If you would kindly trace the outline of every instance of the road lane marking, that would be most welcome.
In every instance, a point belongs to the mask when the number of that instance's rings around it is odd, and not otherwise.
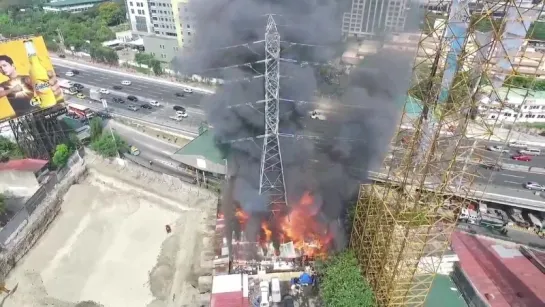
[[[518,184],[523,184],[521,182],[507,181],[503,181],[507,183]]]
[[[504,174],[500,173],[501,176],[505,176],[517,178],[525,178],[525,176],[521,176],[508,174]]]

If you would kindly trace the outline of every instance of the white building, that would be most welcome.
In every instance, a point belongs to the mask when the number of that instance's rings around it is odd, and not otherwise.
[[[47,12],[63,12],[76,13],[86,11],[95,6],[101,3],[109,1],[110,0],[60,0],[58,1],[52,1],[49,3],[43,5],[43,10]]]
[[[529,91],[521,89],[511,89],[503,88],[498,91],[498,100],[492,100],[487,97],[480,98],[479,112],[482,117],[491,121],[497,121],[503,124],[518,123],[545,123],[545,92],[541,91]],[[501,101],[505,102],[502,105]]]
[[[352,7],[350,12],[343,13],[342,32],[345,36],[362,38],[371,37],[382,31],[395,32],[401,31],[405,25],[406,12],[408,7],[408,0],[352,0]]]
[[[133,34],[141,37],[143,42],[145,52],[151,54],[157,59],[163,62],[170,62],[175,56],[179,54],[183,41],[180,37],[181,29],[178,7],[182,2],[186,2],[186,0],[126,0],[131,27]]]

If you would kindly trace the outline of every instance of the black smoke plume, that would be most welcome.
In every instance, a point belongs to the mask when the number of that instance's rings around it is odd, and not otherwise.
[[[398,121],[408,84],[413,53],[383,50],[365,58],[363,66],[352,70],[348,75],[335,75],[341,85],[330,82],[331,71],[343,71],[338,67],[334,69],[346,47],[341,38],[341,19],[343,11],[350,7],[350,1],[289,0],[200,0],[189,2],[189,9],[194,15],[196,25],[192,36],[191,49],[176,59],[176,69],[186,74],[196,74],[221,78],[227,82],[216,94],[205,98],[203,104],[217,140],[223,144],[227,141],[263,134],[264,126],[263,104],[233,108],[227,106],[257,101],[264,99],[264,78],[249,78],[263,73],[263,63],[252,63],[264,59],[264,42],[265,27],[268,14],[274,14],[282,42],[281,57],[300,61],[296,63],[281,62],[280,98],[307,101],[320,101],[321,105],[287,102],[280,102],[280,132],[301,136],[319,136],[319,139],[306,137],[283,137],[280,141],[289,204],[297,202],[305,191],[311,191],[315,199],[315,209],[336,235],[336,247],[343,247],[344,243],[341,223],[347,204],[356,197],[359,184],[367,180],[368,171],[380,165]],[[259,193],[259,180],[262,145],[261,139],[229,144],[228,165],[231,178],[222,197],[223,212],[229,219],[234,212],[233,207],[237,203],[251,216],[246,233],[250,236],[259,228],[257,221],[268,214],[267,198]],[[333,99],[317,99],[317,93],[328,87],[341,87],[343,92]],[[311,109],[329,109],[327,121],[311,121],[309,115]],[[216,68],[253,62],[236,68],[222,69]],[[289,42],[315,46],[294,45]],[[228,82],[245,79],[243,82]]]

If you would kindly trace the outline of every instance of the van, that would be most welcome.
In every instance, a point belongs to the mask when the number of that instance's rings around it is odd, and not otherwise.
[[[280,285],[280,281],[279,278],[272,278],[271,281],[271,293],[272,299],[270,300],[274,303],[280,303],[282,300]]]
[[[268,307],[270,306],[269,299],[269,283],[266,281],[262,281],[260,284],[260,290],[261,296],[260,307]]]
[[[518,152],[523,155],[539,156],[541,153],[540,149],[534,148],[528,148],[520,150]]]

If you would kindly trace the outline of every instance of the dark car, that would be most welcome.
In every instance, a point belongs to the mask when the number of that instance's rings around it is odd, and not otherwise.
[[[184,93],[176,92],[175,95],[177,97],[185,97],[185,94]]]
[[[503,170],[502,164],[500,163],[487,163],[483,165],[485,168],[493,171],[499,171]]]
[[[113,100],[113,102],[118,103],[124,103],[124,100],[120,98],[116,97],[114,97]]]
[[[79,75],[80,72],[77,70],[71,70],[71,72],[75,75]]]
[[[73,86],[75,88],[78,90],[82,90],[84,87],[83,85],[78,83],[74,83]]]
[[[289,307],[294,307],[294,299],[290,295],[286,295],[285,297],[284,295],[282,302],[284,303],[280,306]]]
[[[62,58],[66,58],[66,55],[62,54],[59,54],[59,57]]]
[[[184,107],[175,105],[173,108],[175,111],[180,111],[185,113],[186,111],[186,109]]]
[[[143,104],[142,103],[141,108],[148,109],[152,109],[152,106],[148,104]]]
[[[122,86],[116,85],[115,84],[112,88],[115,90],[122,90]]]
[[[138,98],[137,97],[132,95],[128,95],[127,98],[129,100],[134,102],[138,101]]]
[[[106,112],[100,111],[98,113],[97,111],[97,116],[98,116],[103,119],[108,119],[112,118],[110,114]]]

